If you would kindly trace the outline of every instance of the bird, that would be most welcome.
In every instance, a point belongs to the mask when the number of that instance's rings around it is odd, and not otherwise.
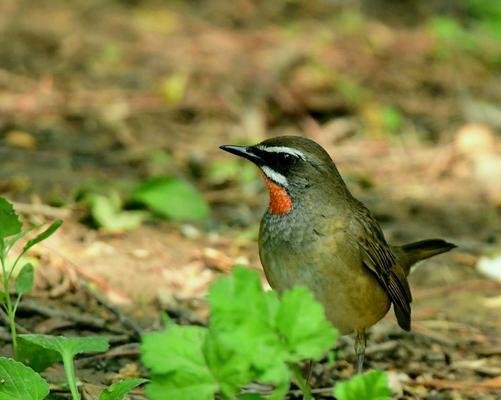
[[[221,149],[251,161],[258,167],[269,192],[269,204],[260,223],[258,244],[261,263],[270,286],[280,294],[297,286],[306,286],[323,306],[326,317],[342,335],[355,334],[355,368],[358,374],[363,371],[367,330],[385,316],[392,305],[399,326],[406,331],[411,330],[411,307],[412,297],[407,277],[412,266],[417,262],[453,249],[455,245],[442,239],[428,239],[402,245],[392,245],[388,243],[378,222],[366,206],[352,195],[342,178],[333,160],[324,148],[312,140],[299,136],[277,136],[250,146],[222,145]]]

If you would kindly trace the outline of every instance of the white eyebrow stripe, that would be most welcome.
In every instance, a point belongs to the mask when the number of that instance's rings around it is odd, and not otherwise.
[[[300,158],[305,161],[305,157],[303,153],[299,150],[290,147],[282,146],[269,146],[271,147],[263,146],[258,146],[258,150],[259,149],[266,152],[273,153],[284,153],[292,155]]]
[[[269,167],[265,165],[261,166],[261,169],[266,176],[274,182],[284,187],[288,187],[288,182],[285,176],[275,171]]]

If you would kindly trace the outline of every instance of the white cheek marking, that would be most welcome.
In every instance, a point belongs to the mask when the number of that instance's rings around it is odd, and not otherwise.
[[[269,167],[264,165],[261,168],[264,174],[270,179],[274,182],[284,187],[288,187],[288,182],[286,178],[282,174],[278,173]]]
[[[292,155],[300,158],[305,161],[305,157],[304,154],[300,151],[296,149],[284,146],[274,146],[270,147],[264,146],[258,146],[259,149],[266,152],[273,153],[283,153]]]

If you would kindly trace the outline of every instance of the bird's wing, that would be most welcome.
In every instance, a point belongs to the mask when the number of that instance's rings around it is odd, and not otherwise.
[[[410,331],[411,313],[410,304],[412,300],[411,292],[404,272],[397,262],[397,258],[386,241],[382,231],[378,223],[364,206],[355,221],[358,228],[354,230],[358,234],[353,239],[357,241],[361,254],[364,265],[372,271],[388,294],[393,304],[397,320],[402,329]]]

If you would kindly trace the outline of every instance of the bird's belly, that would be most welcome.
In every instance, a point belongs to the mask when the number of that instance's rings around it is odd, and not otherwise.
[[[305,241],[296,246],[277,243],[273,240],[266,240],[266,235],[264,240],[260,240],[260,255],[264,270],[270,285],[279,293],[298,285],[306,286],[311,290],[318,301],[323,304],[327,319],[343,334],[348,334],[358,329],[370,327],[382,318],[387,312],[390,306],[390,299],[371,272],[363,266],[358,253],[346,254],[346,248],[338,249],[345,254],[336,254],[335,243],[330,243],[330,248],[326,250],[323,241]],[[344,260],[349,260],[349,266]]]

